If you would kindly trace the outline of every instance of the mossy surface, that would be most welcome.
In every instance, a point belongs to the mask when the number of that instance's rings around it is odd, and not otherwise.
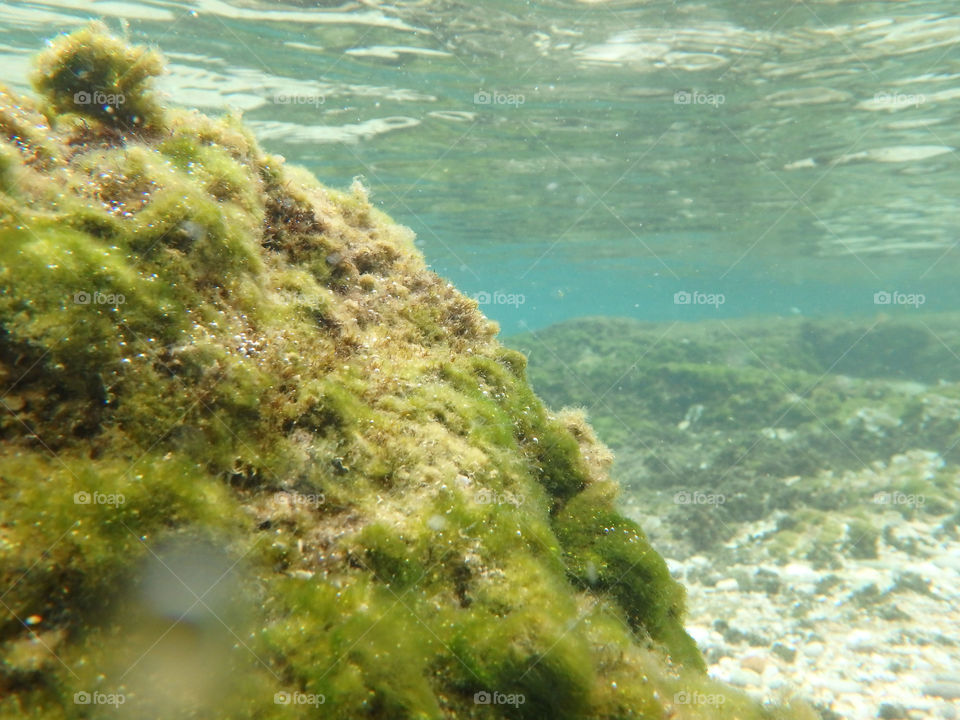
[[[810,717],[805,707],[765,709],[704,677],[700,655],[683,629],[683,593],[637,526],[615,513],[608,453],[578,412],[550,413],[526,383],[524,357],[497,344],[496,329],[465,296],[427,270],[408,232],[371,206],[361,185],[337,192],[261,150],[239,120],[162,108],[149,92],[150,77],[163,67],[154,51],[128,47],[96,25],[58,40],[39,58],[34,82],[41,101],[0,94],[0,379],[3,387],[0,464],[0,717],[306,718],[365,718],[447,718]],[[76,94],[123,95],[123,102],[78,106]],[[711,693],[711,703],[690,703],[682,693]]]
[[[88,27],[57,39],[49,49],[38,57],[32,80],[34,87],[47,99],[49,114],[73,114],[94,119],[109,127],[128,130],[150,128],[160,123],[160,108],[149,91],[148,81],[162,71],[163,61],[158,53],[141,47],[129,46],[120,39],[107,35],[105,25],[95,23]]]
[[[550,404],[586,407],[599,434],[617,453],[616,475],[623,479],[636,516],[668,516],[664,528],[679,544],[671,549],[680,554],[718,549],[737,532],[741,524],[772,518],[780,534],[770,546],[779,559],[806,557],[821,565],[836,553],[868,560],[874,553],[879,530],[868,517],[886,509],[907,516],[922,512],[943,516],[960,501],[956,480],[960,458],[960,336],[955,315],[927,315],[917,319],[880,317],[861,320],[753,319],[690,324],[652,325],[616,318],[581,319],[508,340],[512,346],[531,354],[529,373],[533,386]],[[829,514],[836,509],[848,513],[849,536],[830,530]]]

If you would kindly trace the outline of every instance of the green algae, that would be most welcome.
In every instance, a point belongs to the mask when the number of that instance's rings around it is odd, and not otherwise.
[[[891,510],[909,518],[920,512],[943,516],[960,498],[955,490],[960,418],[957,378],[951,376],[959,341],[955,315],[928,316],[921,320],[881,317],[861,320],[761,319],[658,326],[611,318],[578,320],[510,339],[511,345],[533,355],[529,372],[533,386],[551,404],[587,407],[598,433],[617,452],[617,474],[623,478],[638,515],[667,515],[679,552],[713,550],[732,537],[741,523],[788,515],[792,525],[783,525],[769,548],[778,560],[805,556],[821,565],[831,556],[872,552],[873,540],[859,543],[825,531],[824,520],[835,509]],[[689,503],[685,497],[697,491],[726,499],[718,503]],[[940,467],[931,467],[925,453],[940,453]],[[875,539],[875,532],[864,527],[855,535]],[[805,510],[820,511],[810,518]]]
[[[682,587],[672,582],[665,561],[653,550],[639,526],[610,509],[608,500],[612,489],[596,485],[572,500],[563,511],[557,523],[559,536],[569,557],[568,561],[578,582],[585,587],[611,594],[625,613],[628,623],[635,631],[646,632],[672,649],[672,657],[684,665],[705,670],[705,665],[694,643],[680,628],[677,622],[684,612],[684,596]]]
[[[579,412],[550,413],[526,382],[524,356],[499,345],[476,305],[427,270],[407,231],[373,208],[362,186],[336,192],[261,150],[239,120],[162,108],[148,90],[162,63],[153,51],[129,47],[96,24],[58,40],[39,59],[33,79],[41,104],[3,93],[0,108],[0,379],[4,387],[0,461],[0,582],[4,613],[0,629],[0,717],[70,718],[90,716],[276,718],[315,716],[318,705],[331,718],[444,718],[811,717],[805,706],[765,709],[704,677],[702,659],[683,627],[683,592],[637,526],[614,511],[616,488],[608,479],[610,456]],[[175,602],[155,588],[156,566],[179,568],[184,556],[205,563],[200,585],[191,580]],[[684,693],[712,693],[723,702],[690,703]],[[114,96],[114,102],[80,103],[79,97]],[[176,587],[184,574],[172,571],[163,581]]]
[[[88,27],[60,38],[38,57],[32,81],[36,90],[44,96],[49,105],[49,113],[53,116],[71,113],[95,119],[109,126],[128,129],[151,126],[159,122],[161,111],[149,89],[149,81],[163,71],[163,62],[158,53],[141,47],[133,47],[107,33],[104,24],[94,23]]]

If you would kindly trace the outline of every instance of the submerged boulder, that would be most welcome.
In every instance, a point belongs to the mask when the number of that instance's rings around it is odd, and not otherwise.
[[[811,717],[805,706],[763,708],[705,676],[701,654],[683,628],[684,594],[638,526],[615,512],[609,455],[580,413],[547,410],[525,380],[525,358],[495,341],[496,328],[472,302],[426,268],[407,231],[372,206],[362,185],[338,192],[262,150],[239,120],[162,107],[149,88],[163,61],[152,51],[130,47],[97,24],[54,42],[36,61],[37,101],[0,90],[0,436],[0,717],[167,717],[280,718],[317,716],[337,718],[442,718]]]

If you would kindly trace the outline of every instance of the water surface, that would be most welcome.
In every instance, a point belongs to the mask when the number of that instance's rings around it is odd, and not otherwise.
[[[325,2],[8,0],[1,3],[0,56],[8,83],[21,84],[28,57],[54,35],[100,16],[135,41],[159,45],[171,63],[161,86],[174,102],[206,111],[241,110],[266,147],[341,187],[360,175],[382,208],[415,230],[433,268],[470,294],[488,293],[487,312],[509,332],[593,313],[652,319],[683,319],[763,313],[869,313],[918,307],[878,308],[875,292],[923,294],[923,310],[952,310],[960,297],[950,278],[956,271],[960,72],[960,17],[948,2],[600,2],[460,2],[448,0]],[[674,302],[677,293],[692,293],[687,306]]]

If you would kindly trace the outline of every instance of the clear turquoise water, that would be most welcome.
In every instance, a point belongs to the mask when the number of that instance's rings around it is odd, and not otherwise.
[[[873,321],[877,313],[914,315],[960,309],[957,196],[960,192],[960,15],[954,2],[843,0],[583,1],[432,0],[280,3],[251,0],[0,0],[0,81],[25,91],[30,56],[55,36],[99,17],[133,41],[159,46],[170,62],[159,88],[175,103],[210,113],[239,109],[264,145],[334,186],[348,187],[359,175],[380,208],[417,231],[419,247],[437,272],[478,298],[507,335],[590,314],[667,321],[654,329],[595,322],[512,338],[530,354],[530,378],[551,406],[586,406],[601,436],[619,453],[613,474],[624,483],[623,506],[677,559],[676,537],[722,537],[719,526],[763,519],[830,504],[817,494],[832,484],[915,498],[915,481],[907,472],[947,464],[936,483],[954,481],[960,418],[956,380],[957,338],[943,323],[905,328]],[[881,664],[870,654],[870,669],[912,658],[881,695],[857,670],[864,706],[912,692],[933,678],[931,644],[957,649],[956,597],[945,593],[937,610],[950,610],[929,642],[905,631]],[[863,325],[814,327],[812,334],[785,323],[694,328],[671,321],[767,316],[870,315]],[[940,544],[934,562],[955,563],[953,547],[933,531],[938,504],[955,514],[954,492],[927,484],[930,514],[919,527]],[[675,500],[674,490],[730,497],[730,515],[708,516]],[[796,620],[788,642],[801,648],[813,626],[842,648],[817,614],[809,621],[784,602],[771,611]],[[884,540],[881,559],[897,572],[909,566],[928,577],[932,564]],[[891,509],[873,499],[829,507],[841,522]],[[830,601],[859,586],[863,566],[846,556],[847,576]],[[695,621],[703,632],[718,616],[694,595]],[[791,558],[804,567],[818,558],[799,548]],[[917,622],[939,615],[920,603]],[[786,638],[778,617],[770,640]]]
[[[956,285],[960,127],[960,21],[951,2],[596,2],[457,2],[452,0],[360,3],[299,2],[9,0],[0,3],[0,59],[5,83],[22,88],[29,56],[52,37],[98,16],[136,41],[156,44],[169,57],[170,73],[161,84],[173,102],[211,112],[240,108],[267,148],[309,168],[328,184],[344,186],[360,175],[381,208],[417,231],[420,246],[435,269],[469,294],[489,293],[486,310],[508,333],[592,313],[668,320],[764,314],[862,314],[956,309],[960,296]],[[923,305],[877,305],[877,292],[922,294]],[[698,293],[688,305],[675,302],[676,292]]]

